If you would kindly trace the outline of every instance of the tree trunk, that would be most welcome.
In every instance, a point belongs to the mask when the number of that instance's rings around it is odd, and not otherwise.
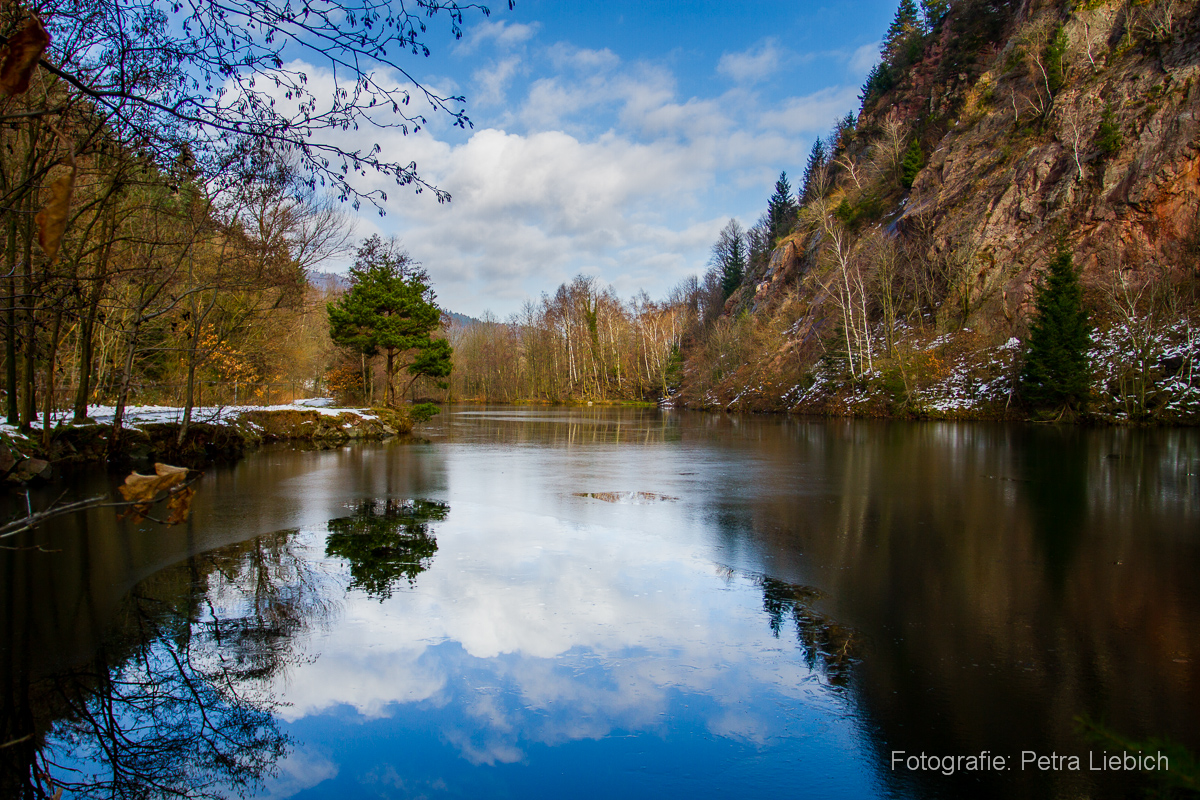
[[[395,352],[393,348],[387,348],[386,355],[386,385],[385,404],[389,407],[395,407],[395,392],[393,380],[394,378],[394,360]]]
[[[80,323],[78,360],[79,378],[76,388],[73,419],[76,424],[88,422],[87,409],[91,391],[92,370],[95,352],[94,336],[99,306],[105,282],[114,233],[112,226],[106,221],[102,231],[105,242],[87,299],[87,306]]]
[[[184,409],[177,437],[177,444],[182,446],[189,428],[193,410],[193,401],[195,385],[195,375],[194,344],[191,349],[187,373]]]
[[[17,355],[16,348],[16,327],[17,323],[16,306],[17,281],[16,276],[17,254],[17,224],[16,215],[9,213],[6,248],[7,296],[5,342],[6,364],[6,388],[7,392],[6,403],[7,422],[11,425],[19,424]]]
[[[108,454],[110,459],[119,454],[123,420],[129,388],[131,382],[133,365],[139,331],[140,323],[136,323],[130,333],[123,372],[120,385],[108,447]]]
[[[23,280],[22,284],[25,299],[23,315],[24,339],[24,366],[22,378],[23,388],[20,419],[20,426],[23,431],[29,431],[33,422],[37,419],[35,390],[36,376],[36,298],[33,285],[32,258],[33,220],[31,212],[27,217],[24,234],[23,251],[24,262],[22,272]],[[32,197],[26,204],[28,212],[32,210]]]
[[[42,438],[42,447],[48,451],[53,431],[52,425],[54,406],[54,377],[59,334],[61,329],[62,313],[62,301],[56,304],[46,360],[44,404]]]

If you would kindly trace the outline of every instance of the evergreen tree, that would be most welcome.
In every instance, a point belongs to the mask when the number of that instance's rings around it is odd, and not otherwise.
[[[1116,116],[1116,112],[1113,104],[1109,102],[1102,113],[1101,122],[1096,135],[1096,144],[1104,158],[1110,158],[1118,153],[1123,143],[1123,139],[1119,122]]]
[[[803,186],[800,198],[800,204],[804,205],[823,195],[826,188],[826,169],[829,156],[823,141],[818,136],[812,147],[803,178]]]
[[[393,240],[386,243],[372,235],[358,250],[355,264],[350,271],[351,288],[336,301],[327,305],[331,337],[337,344],[353,348],[369,358],[382,350],[386,357],[386,403],[395,405],[396,396],[394,380],[399,358],[408,358],[405,368],[411,376],[409,384],[419,376],[445,377],[450,373],[452,351],[446,340],[434,340],[430,334],[440,326],[441,310],[436,304],[427,273]]]
[[[924,155],[918,139],[914,139],[906,151],[901,162],[901,183],[906,190],[911,188],[917,175],[924,164]]]
[[[832,158],[837,151],[848,148],[853,139],[856,128],[856,122],[855,115],[851,112],[835,124],[834,130],[827,148],[828,152],[827,159]]]
[[[1072,256],[1065,248],[1061,248],[1050,264],[1048,273],[1037,289],[1035,311],[1031,324],[1024,367],[1021,376],[1022,396],[1033,408],[1075,415],[1085,409],[1089,392],[1090,374],[1087,353],[1091,328],[1082,303],[1082,288],[1072,262]]]
[[[747,232],[745,236],[748,250],[748,272],[754,276],[760,276],[766,273],[772,249],[768,216],[765,212]]]
[[[1051,94],[1056,94],[1066,82],[1067,65],[1065,59],[1069,46],[1069,41],[1063,25],[1059,24],[1053,32],[1045,48],[1046,77],[1047,87]]]
[[[945,17],[949,10],[950,3],[949,0],[920,0],[921,9],[924,20],[924,26],[927,31],[933,31],[937,26]]]
[[[717,241],[713,246],[710,264],[720,274],[723,299],[727,299],[740,287],[745,276],[747,265],[747,245],[745,232],[735,219],[731,219],[720,233]]]
[[[781,173],[775,185],[775,192],[769,200],[767,212],[771,247],[775,245],[779,239],[790,233],[797,219],[798,208],[785,172]]]
[[[885,62],[874,64],[861,90],[859,98],[864,110],[868,107],[873,100],[887,92],[894,87],[897,81],[895,74],[889,65]]]
[[[883,50],[884,59],[887,63],[895,65],[901,62],[907,51],[909,42],[916,35],[920,35],[921,29],[917,6],[914,0],[900,0],[895,16],[885,36]]]

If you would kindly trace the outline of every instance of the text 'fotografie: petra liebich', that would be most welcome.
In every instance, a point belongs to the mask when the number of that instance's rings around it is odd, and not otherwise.
[[[1136,754],[1126,752],[1113,754],[1088,752],[1086,758],[1076,755],[1042,754],[1029,750],[1022,750],[1019,757],[994,754],[990,750],[970,755],[946,755],[910,754],[899,749],[891,752],[891,770],[939,772],[949,776],[957,772],[1024,770],[1060,771],[1166,771],[1170,768],[1167,756],[1160,752],[1146,753],[1140,751]]]

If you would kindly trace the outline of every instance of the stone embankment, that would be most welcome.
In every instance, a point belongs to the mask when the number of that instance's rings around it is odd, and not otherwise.
[[[8,425],[0,426],[0,478],[13,485],[51,478],[55,469],[109,463],[125,466],[143,461],[157,461],[196,468],[240,459],[246,451],[264,443],[286,441],[309,443],[317,447],[333,447],[353,441],[376,441],[412,433],[413,420],[398,409],[355,409],[293,405],[249,408],[196,409],[183,441],[179,438],[181,409],[158,407],[137,407],[128,409],[117,447],[110,447],[112,432],[112,410],[101,407],[90,409],[92,422],[78,425],[60,421],[53,430],[49,447],[42,446],[41,430],[36,428],[27,435]]]

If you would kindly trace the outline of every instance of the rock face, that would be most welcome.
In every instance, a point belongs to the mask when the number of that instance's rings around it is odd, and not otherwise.
[[[1015,310],[1027,310],[1032,280],[1048,262],[1060,242],[1069,242],[1086,283],[1101,287],[1115,270],[1183,272],[1196,269],[1196,241],[1200,231],[1200,40],[1195,3],[1177,3],[1171,32],[1154,35],[1148,15],[1164,3],[1122,6],[1112,2],[1061,14],[1057,7],[1029,7],[1014,19],[1008,41],[972,86],[963,92],[961,111],[934,148],[897,223],[900,228],[921,228],[929,241],[926,256],[936,260],[954,251],[966,265],[970,304],[984,308],[980,318],[989,325],[1015,325]],[[1030,78],[1027,62],[1052,26],[1060,23],[1067,42],[1065,84],[1052,96]],[[901,119],[909,125],[919,123],[919,114],[906,108]],[[1106,148],[1101,134],[1107,121],[1110,139]]]
[[[1100,418],[1200,423],[1200,171],[1200,0],[1053,2],[1049,0],[956,0],[941,25],[923,38],[911,62],[897,67],[890,88],[869,94],[858,120],[832,138],[836,159],[827,168],[824,194],[801,211],[800,223],[725,306],[731,321],[745,308],[752,318],[720,328],[740,366],[713,359],[713,344],[690,350],[680,400],[692,406],[859,415],[1002,417],[1020,415],[1018,377],[1037,283],[1060,246],[1071,250],[1096,327],[1093,352],[1095,379],[1093,408]],[[905,189],[904,158],[916,146],[924,162]]]

